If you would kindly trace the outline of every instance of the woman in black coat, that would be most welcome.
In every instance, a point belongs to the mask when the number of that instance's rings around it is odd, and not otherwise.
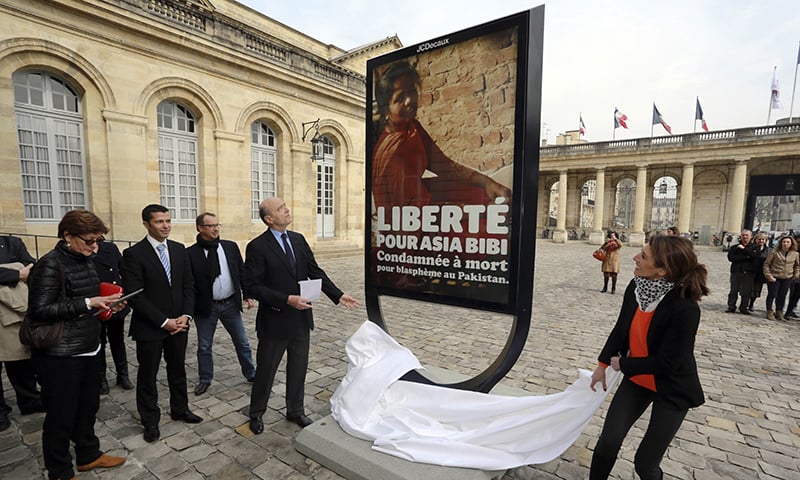
[[[99,297],[99,281],[90,257],[97,251],[98,243],[109,230],[100,219],[92,213],[84,210],[73,210],[64,215],[58,227],[59,243],[36,263],[29,276],[28,318],[31,324],[52,324],[61,322],[63,330],[58,343],[49,348],[32,349],[33,362],[42,387],[41,394],[45,412],[42,435],[43,456],[49,479],[70,479],[74,477],[72,458],[69,450],[71,441],[75,444],[77,471],[86,471],[101,467],[113,467],[124,463],[124,458],[104,454],[99,448],[99,440],[94,431],[94,425],[99,405],[99,387],[97,379],[100,345],[99,337],[100,321],[93,313],[107,309],[121,294]],[[125,306],[120,304],[112,308],[117,311]]]
[[[689,409],[704,404],[704,395],[700,384],[694,353],[695,340],[700,318],[699,299],[709,293],[706,283],[707,268],[699,263],[691,242],[685,238],[674,236],[654,236],[635,257],[634,279],[627,288],[619,317],[598,358],[598,366],[592,375],[591,389],[599,382],[606,389],[605,374],[608,366],[623,373],[624,377],[612,401],[592,459],[590,475],[591,480],[608,478],[626,434],[635,422],[652,403],[652,408],[648,428],[636,452],[634,462],[636,473],[644,480],[663,479],[660,462]]]

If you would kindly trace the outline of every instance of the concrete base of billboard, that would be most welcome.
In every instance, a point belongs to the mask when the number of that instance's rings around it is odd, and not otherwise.
[[[329,415],[302,430],[295,439],[295,448],[301,453],[349,480],[489,480],[501,478],[506,471],[487,471],[416,463],[372,450],[370,442],[351,436],[342,430],[330,414]],[[454,383],[467,379],[462,375],[435,367],[427,367],[423,374],[437,383]],[[529,392],[498,385],[491,392],[497,394],[517,396],[529,395]]]

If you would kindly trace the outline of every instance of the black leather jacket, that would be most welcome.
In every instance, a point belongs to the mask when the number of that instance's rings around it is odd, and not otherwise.
[[[70,251],[62,241],[35,264],[28,279],[29,294],[28,315],[31,322],[43,323],[64,322],[63,334],[59,344],[49,349],[32,353],[56,356],[71,356],[93,352],[99,347],[100,322],[86,307],[85,299],[99,295],[99,281],[93,264],[87,256]]]

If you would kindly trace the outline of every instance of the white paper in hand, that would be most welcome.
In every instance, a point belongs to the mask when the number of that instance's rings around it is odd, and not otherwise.
[[[300,296],[310,301],[315,301],[319,299],[321,294],[321,279],[312,279],[308,280],[305,280],[298,282],[300,289]]]

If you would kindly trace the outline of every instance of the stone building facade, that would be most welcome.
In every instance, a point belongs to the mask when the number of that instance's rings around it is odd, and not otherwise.
[[[109,223],[114,240],[137,240],[144,235],[139,212],[147,203],[163,203],[173,210],[173,238],[190,244],[195,236],[194,217],[202,211],[216,212],[224,225],[223,236],[243,244],[264,230],[255,210],[259,200],[271,194],[283,197],[294,214],[293,228],[306,234],[315,247],[337,243],[362,248],[364,223],[366,60],[403,46],[394,35],[349,51],[316,40],[232,0],[29,0],[0,3],[0,231],[20,234],[53,236],[62,213],[77,206],[93,210]],[[673,221],[683,232],[697,232],[700,244],[723,232],[756,227],[782,231],[793,224],[800,200],[800,124],[791,124],[587,144],[574,132],[567,132],[557,146],[541,147],[538,201],[538,235],[546,230],[555,242],[581,237],[598,244],[607,229],[619,230],[634,244],[642,244],[647,234]],[[471,67],[477,86],[494,85],[473,103],[477,122],[447,122],[452,105],[435,101],[462,93],[437,82],[442,69],[454,67],[445,61],[424,67],[431,82],[423,85],[421,119],[433,128],[441,124],[440,142],[447,151],[470,150],[473,168],[499,174],[510,161],[493,152],[514,137],[502,108],[485,108],[514,100],[502,86],[510,79],[502,61]],[[319,134],[323,141],[322,159],[311,162],[312,138]],[[509,39],[496,38],[499,59]],[[36,250],[47,250],[49,240],[41,240]],[[470,88],[469,82],[451,88]]]
[[[144,235],[139,212],[148,203],[163,203],[172,209],[174,239],[191,243],[195,235],[194,217],[205,210],[217,213],[224,225],[223,236],[244,243],[265,229],[255,210],[259,200],[269,195],[282,196],[294,213],[294,229],[304,232],[310,240],[331,239],[357,246],[363,243],[365,131],[364,125],[365,59],[402,46],[394,36],[348,52],[328,45],[230,0],[33,0],[0,3],[0,169],[0,220],[2,231],[33,235],[55,235],[57,222],[66,211],[79,206],[94,211],[109,224],[113,239],[136,240]],[[312,163],[310,138],[321,135],[324,158]]]

